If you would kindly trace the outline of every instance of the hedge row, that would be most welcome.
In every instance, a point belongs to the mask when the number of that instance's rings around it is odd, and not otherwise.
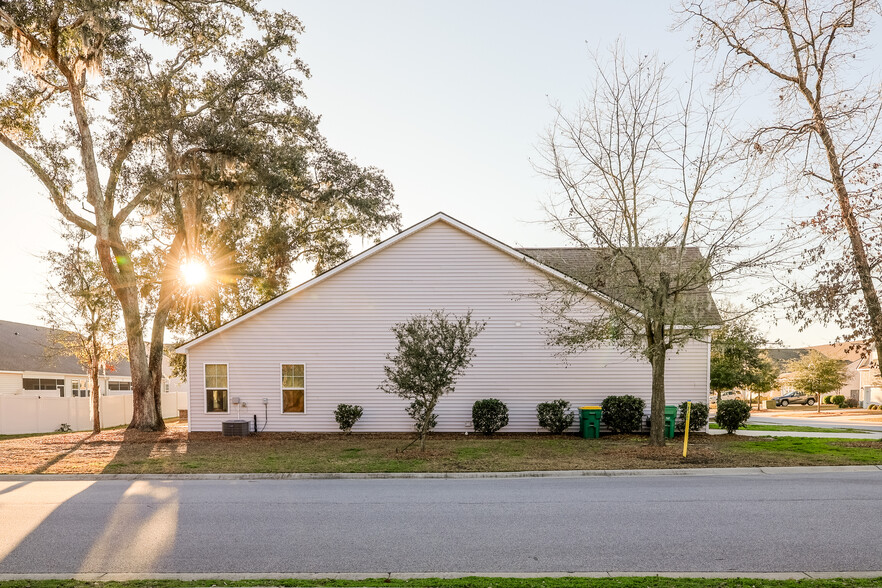
[[[645,403],[643,399],[630,395],[606,397],[602,403],[602,420],[613,433],[632,433],[641,429]],[[501,400],[489,398],[476,401],[472,409],[472,423],[475,430],[486,435],[491,435],[508,424],[508,408]],[[536,408],[539,425],[553,434],[563,433],[574,423],[576,414],[571,410],[571,403],[563,399],[538,404]],[[340,404],[335,411],[335,418],[341,429],[348,433],[363,414],[363,407],[356,405]],[[690,431],[699,431],[708,424],[708,405],[704,403],[692,403],[690,422]],[[686,401],[679,406],[679,415],[677,421],[677,430],[683,431],[685,427]]]

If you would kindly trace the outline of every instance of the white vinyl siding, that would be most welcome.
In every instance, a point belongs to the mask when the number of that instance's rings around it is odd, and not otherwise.
[[[0,373],[0,395],[7,394],[17,394],[21,392],[23,383],[22,374],[20,373]]]
[[[442,398],[438,406],[438,431],[470,431],[471,404],[482,398],[495,397],[508,404],[510,423],[503,431],[537,431],[536,404],[563,397],[574,406],[597,405],[609,394],[635,394],[649,400],[651,376],[649,364],[612,348],[602,348],[563,358],[557,349],[549,346],[538,300],[525,295],[544,287],[547,274],[441,220],[429,225],[328,278],[190,347],[189,354],[191,406],[204,404],[204,364],[222,361],[229,363],[229,387],[248,405],[241,418],[257,415],[259,429],[268,413],[267,431],[338,431],[333,412],[339,403],[362,405],[365,413],[358,425],[360,431],[411,431],[413,423],[405,413],[406,402],[376,389],[382,380],[386,354],[395,350],[395,339],[389,327],[415,314],[440,309],[460,315],[472,309],[474,319],[487,321],[486,329],[475,340],[476,357],[451,394]],[[670,353],[666,371],[667,405],[688,400],[707,402],[708,343],[695,340],[682,349]],[[278,366],[293,363],[292,358],[308,366],[307,413],[283,413]],[[226,415],[190,412],[191,431],[219,431]]]

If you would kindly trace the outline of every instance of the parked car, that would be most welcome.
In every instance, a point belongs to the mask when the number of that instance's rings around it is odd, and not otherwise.
[[[786,407],[790,404],[801,404],[811,406],[817,401],[813,395],[807,395],[801,392],[794,391],[774,398],[776,406],[782,406]]]
[[[733,390],[725,391],[720,393],[720,400],[723,401],[737,399],[741,399],[742,397],[740,393]],[[710,396],[710,400],[711,404],[717,404],[717,393],[711,392]]]

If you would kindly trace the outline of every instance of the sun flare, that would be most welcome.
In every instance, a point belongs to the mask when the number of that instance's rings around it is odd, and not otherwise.
[[[208,272],[205,264],[198,261],[188,261],[180,265],[180,270],[186,284],[192,286],[198,285],[206,280]]]

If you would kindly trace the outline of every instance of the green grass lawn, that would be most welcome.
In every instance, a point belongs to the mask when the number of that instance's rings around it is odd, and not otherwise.
[[[806,426],[767,424],[749,424],[740,428],[745,430],[766,431],[783,431],[808,432],[850,433],[848,434],[861,433],[866,433],[866,430],[851,428],[830,428]],[[708,428],[715,429],[721,429],[716,423],[710,423]]]
[[[444,579],[432,578],[405,580],[386,578],[376,578],[357,580],[281,580],[277,579],[234,581],[210,580],[204,581],[146,580],[122,582],[81,582],[70,580],[25,580],[0,582],[0,588],[183,588],[271,586],[294,587],[406,587],[471,588],[530,588],[534,587],[551,588],[683,588],[882,588],[882,578],[862,579],[831,579],[771,580],[744,578],[718,579],[649,577],[583,578],[572,577],[562,578],[508,578],[470,577],[455,579]]]
[[[797,461],[799,456],[811,459],[817,465],[830,465],[839,464],[841,458],[845,458],[855,464],[877,465],[882,464],[882,441],[859,441],[837,440],[797,437],[783,437],[781,438],[769,438],[761,442],[734,442],[726,449],[732,453],[745,457],[751,455],[763,455],[767,456],[775,454],[792,458]]]

